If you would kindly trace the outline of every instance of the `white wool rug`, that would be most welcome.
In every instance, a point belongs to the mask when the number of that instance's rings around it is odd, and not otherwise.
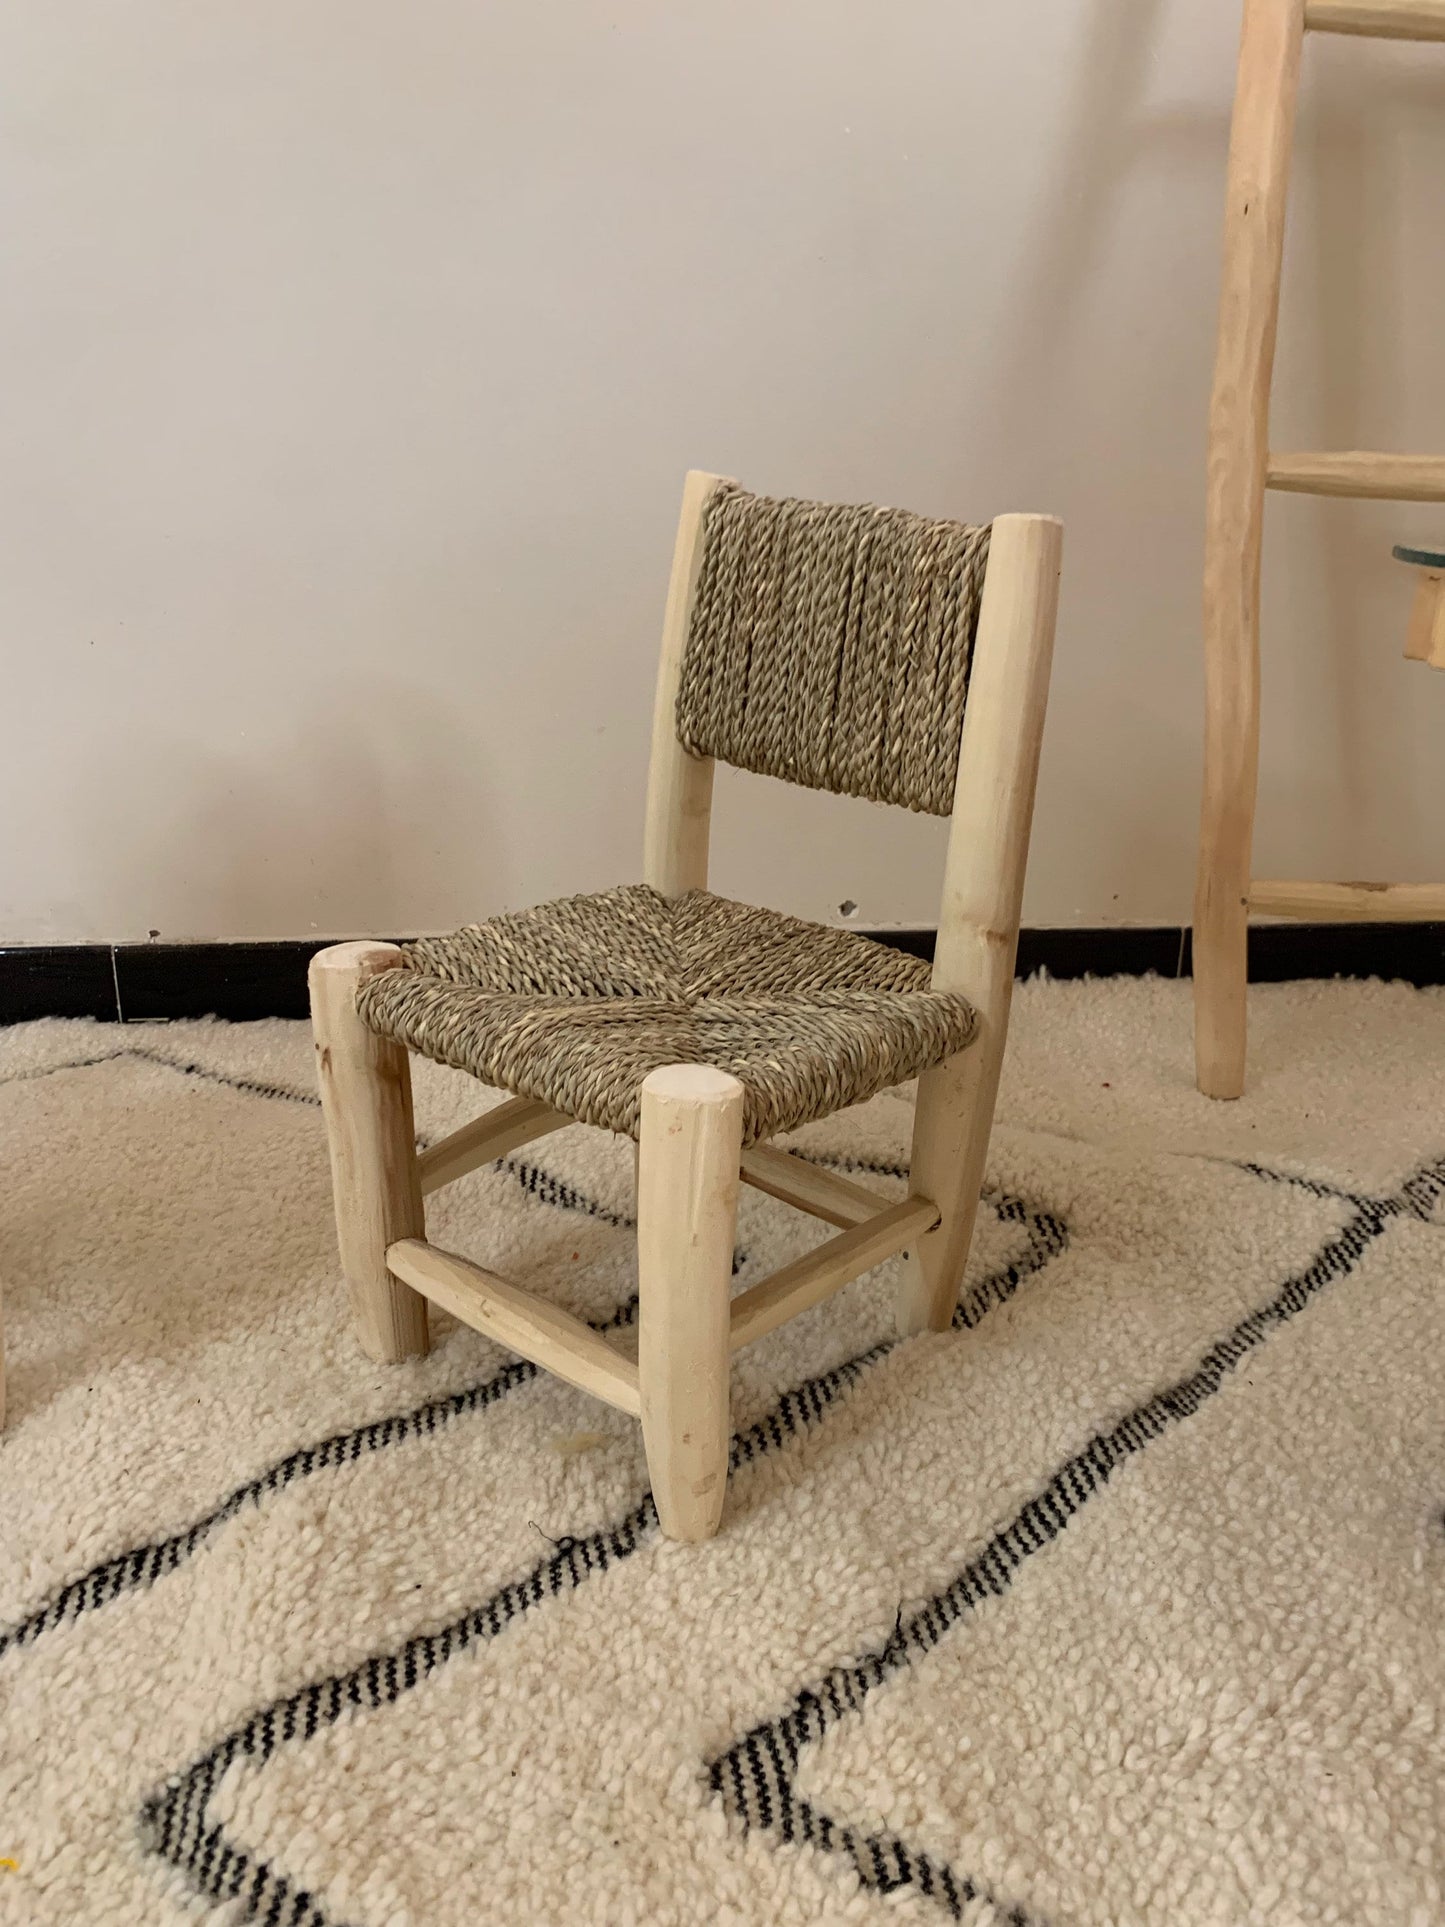
[[[721,1536],[695,1549],[659,1537],[635,1426],[442,1318],[427,1360],[376,1368],[351,1342],[335,1273],[322,1128],[302,1026],[32,1024],[0,1034],[0,1258],[11,1359],[10,1422],[0,1444],[0,1921],[38,1927],[261,1921],[304,1927],[473,1927],[473,1923],[1012,1923],[1014,1927],[1199,1927],[1219,1922],[1434,1927],[1445,1903],[1445,996],[1374,984],[1263,988],[1253,996],[1252,1093],[1238,1105],[1210,1105],[1191,1089],[1187,986],[1154,982],[1025,986],[1018,1008],[981,1233],[951,1333],[894,1343],[887,1267],[737,1359],[733,1474]],[[628,1341],[634,1277],[630,1147],[574,1128],[433,1199],[432,1235],[559,1296]],[[809,1154],[899,1188],[911,1113],[904,1093],[800,1134]],[[784,1262],[822,1229],[751,1192],[740,1218],[740,1283]],[[462,1077],[420,1070],[418,1128],[433,1139],[489,1101]]]

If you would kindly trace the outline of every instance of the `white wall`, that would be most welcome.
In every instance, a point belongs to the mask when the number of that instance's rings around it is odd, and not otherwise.
[[[1055,510],[1068,520],[1065,600],[1026,917],[1037,924],[1187,917],[1198,787],[1200,486],[1237,9],[1218,0],[729,0],[421,0],[131,0],[10,1],[0,16],[5,216],[3,485],[0,941],[223,937],[427,929],[636,874],[650,681],[681,471],[698,464],[772,491],[887,501],[977,519],[1010,507]],[[1445,51],[1330,42],[1310,46],[1276,421],[1279,445],[1445,448]],[[1270,509],[1260,872],[1405,878],[1445,876],[1445,679],[1400,662],[1408,589],[1388,544],[1445,530],[1445,512],[1282,501]],[[738,779],[721,782],[716,887],[828,917],[848,898],[869,926],[931,919],[938,825]]]

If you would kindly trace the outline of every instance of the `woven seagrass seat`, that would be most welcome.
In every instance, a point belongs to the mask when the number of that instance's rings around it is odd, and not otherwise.
[[[1005,1041],[1059,577],[1060,526],[1049,517],[1011,514],[977,526],[888,508],[758,496],[723,478],[693,471],[684,488],[657,677],[641,883],[544,904],[430,939],[333,945],[311,959],[310,978],[318,1069],[330,1141],[339,1251],[362,1344],[378,1360],[426,1351],[429,1303],[641,1422],[659,1525],[672,1538],[702,1540],[718,1529],[730,1461],[729,1357],[887,1260],[896,1259],[900,1331],[948,1330],[968,1257]],[[706,888],[714,763],[795,784],[952,818],[933,966],[865,938],[715,896]],[[427,1238],[427,1196],[576,1120],[636,1139],[638,1305],[636,1354],[572,1311]],[[918,1077],[908,1194],[893,1198],[767,1140]],[[738,1194],[744,1183],[832,1225],[838,1234],[735,1294],[733,1272]],[[409,1052],[464,1070],[512,1095],[419,1151],[411,1102]]]
[[[970,1043],[975,1013],[962,994],[931,990],[927,963],[870,940],[694,890],[673,899],[641,884],[559,901],[401,947],[402,964],[362,983],[357,1006],[370,1029],[425,1056],[594,1125],[637,1137],[642,1083],[654,1069],[677,1062],[711,1065],[736,1077],[745,1091],[743,1141],[752,1142],[830,1114],[938,1064]]]

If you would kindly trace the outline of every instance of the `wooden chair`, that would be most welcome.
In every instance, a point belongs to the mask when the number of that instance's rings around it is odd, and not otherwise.
[[[318,953],[310,977],[319,1076],[330,1142],[340,1254],[361,1344],[378,1361],[426,1351],[428,1299],[530,1360],[641,1420],[660,1525],[673,1538],[706,1540],[720,1523],[729,1454],[729,1355],[906,1248],[898,1318],[905,1333],[949,1326],[971,1242],[1007,1029],[1021,899],[1055,620],[1062,528],[1051,518],[1009,514],[985,530],[884,510],[770,500],[696,472],[686,482],[667,607],[655,709],[642,886],[573,899],[416,944],[348,943]],[[718,757],[796,781],[953,814],[934,967],[863,938],[724,901],[705,892],[713,762]],[[578,1117],[638,1138],[639,1318],[636,1362],[585,1322],[426,1240],[423,1195]],[[766,1138],[920,1074],[909,1197],[897,1203],[769,1144]],[[733,1299],[730,1274],[740,1179],[840,1228],[833,1239]],[[407,1049],[469,1070],[516,1095],[418,1156],[415,1147]]]

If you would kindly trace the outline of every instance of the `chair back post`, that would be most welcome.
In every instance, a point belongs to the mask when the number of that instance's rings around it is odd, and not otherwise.
[[[1030,828],[1049,681],[1062,545],[1062,524],[1050,517],[1009,515],[994,520],[966,702],[932,981],[935,988],[963,993],[978,1014],[978,1035],[970,1048],[919,1077],[911,1163],[911,1190],[939,1206],[940,1222],[910,1249],[897,1302],[902,1333],[947,1329],[955,1312],[978,1207],[1008,1026]]]
[[[1048,516],[1009,514],[994,519],[965,710],[932,979],[935,988],[964,993],[979,1013],[984,1048],[1007,1025],[1040,750],[1047,703],[1062,552],[1062,523]]]
[[[678,740],[676,709],[686,643],[703,552],[702,515],[708,497],[724,478],[701,471],[687,472],[665,612],[660,663],[656,687],[644,837],[643,881],[664,895],[677,896],[691,889],[706,889],[714,763],[689,753]]]

